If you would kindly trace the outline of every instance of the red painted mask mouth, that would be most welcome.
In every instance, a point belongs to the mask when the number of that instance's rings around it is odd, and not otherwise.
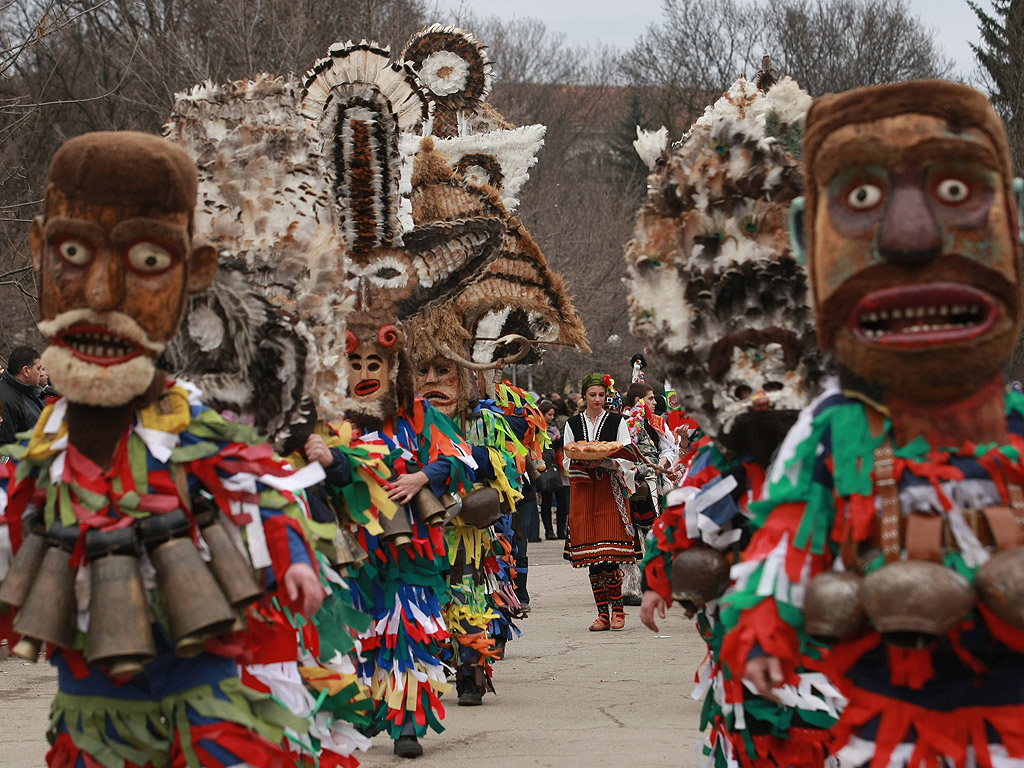
[[[863,297],[854,308],[847,324],[848,329],[858,341],[889,347],[930,347],[971,340],[980,337],[993,327],[999,316],[998,302],[991,294],[964,284],[940,282],[893,287],[871,293]]]
[[[55,343],[70,350],[75,357],[85,362],[96,365],[111,366],[124,363],[145,353],[146,350],[135,342],[98,325],[77,325],[60,332],[55,339]]]
[[[365,397],[378,391],[381,386],[381,382],[378,380],[363,380],[356,384],[353,390],[355,395],[361,397]]]

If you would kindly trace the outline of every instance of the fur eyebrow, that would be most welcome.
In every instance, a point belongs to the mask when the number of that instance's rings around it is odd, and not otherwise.
[[[57,235],[65,234],[83,237],[94,241],[105,239],[107,235],[106,230],[101,226],[94,222],[71,218],[56,216],[46,220],[43,226],[43,233],[47,240]]]

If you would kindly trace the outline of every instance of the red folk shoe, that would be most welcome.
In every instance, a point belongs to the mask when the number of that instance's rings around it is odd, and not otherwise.
[[[608,616],[605,614],[599,614],[598,618],[590,625],[589,630],[593,632],[600,631],[607,631],[610,627],[610,622]]]

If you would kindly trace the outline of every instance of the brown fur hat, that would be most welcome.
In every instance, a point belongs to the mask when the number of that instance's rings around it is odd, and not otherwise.
[[[48,216],[52,205],[58,199],[77,199],[100,205],[120,206],[144,212],[161,213],[188,212],[191,219],[196,200],[197,172],[194,162],[181,147],[159,137],[135,131],[109,131],[83,134],[64,143],[53,156],[49,170],[46,193]]]

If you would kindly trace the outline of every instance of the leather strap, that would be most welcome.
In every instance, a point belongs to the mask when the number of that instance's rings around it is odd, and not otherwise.
[[[906,522],[906,540],[907,556],[908,560],[942,562],[942,543],[945,521],[942,515],[932,514],[911,513]]]
[[[1009,483],[1007,486],[1008,494],[1010,501],[1010,506],[1013,512],[1016,524],[1024,537],[1024,488],[1017,484]]]
[[[986,520],[993,539],[998,550],[1008,549],[1024,544],[1024,536],[1011,507],[1003,505],[986,506],[981,511]]]
[[[898,487],[894,471],[894,454],[891,439],[886,439],[874,452],[874,461],[873,472],[876,488],[881,500],[880,527],[879,525],[882,552],[886,562],[892,562],[900,559],[901,552],[900,531],[900,520],[901,512]]]

